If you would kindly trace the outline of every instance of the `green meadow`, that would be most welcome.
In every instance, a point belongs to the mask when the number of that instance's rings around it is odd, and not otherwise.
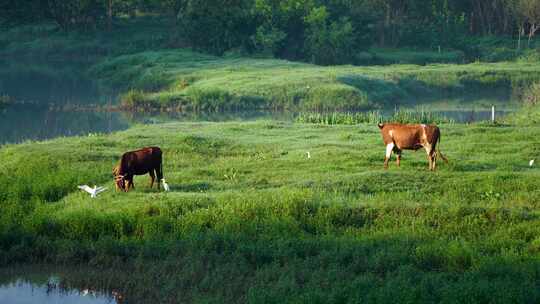
[[[528,166],[540,153],[538,111],[528,110],[497,124],[439,124],[442,132],[441,151],[451,160],[447,165],[439,160],[437,172],[428,172],[425,151],[405,151],[400,169],[393,162],[388,171],[383,169],[384,147],[376,124],[362,123],[356,125],[273,121],[237,122],[191,122],[136,126],[124,131],[107,135],[98,134],[3,146],[0,152],[0,266],[42,263],[78,268],[91,267],[95,270],[74,275],[79,286],[91,281],[103,288],[120,288],[130,303],[181,302],[216,303],[230,302],[253,303],[435,303],[534,303],[540,301],[540,198],[538,165]],[[115,193],[110,172],[122,152],[148,145],[159,145],[164,152],[164,174],[171,188],[170,193],[148,188],[149,176],[137,176],[134,190],[128,193]],[[77,189],[78,184],[95,184],[110,188],[95,199]]]
[[[133,110],[202,110],[207,111],[261,109],[344,110],[380,108],[422,100],[453,96],[488,95],[501,97],[520,96],[525,88],[538,81],[540,67],[537,62],[524,59],[514,62],[455,64],[410,65],[406,64],[381,66],[322,66],[276,59],[254,58],[234,56],[216,57],[184,49],[153,51],[119,56],[105,60],[92,67],[89,72],[107,87],[113,87],[125,92],[121,98],[121,106]]]

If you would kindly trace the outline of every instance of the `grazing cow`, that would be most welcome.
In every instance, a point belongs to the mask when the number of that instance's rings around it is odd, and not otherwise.
[[[421,148],[425,149],[427,154],[430,170],[435,170],[436,166],[436,157],[440,156],[445,162],[449,162],[436,147],[438,142],[440,141],[440,131],[438,127],[434,125],[416,124],[409,124],[389,123],[385,124],[379,123],[378,125],[380,129],[386,149],[386,153],[384,163],[384,168],[388,169],[388,162],[393,151],[397,154],[397,164],[399,168],[402,150],[417,150]]]
[[[127,192],[130,188],[134,188],[133,179],[135,175],[143,175],[148,173],[150,176],[150,188],[152,188],[156,177],[158,178],[157,184],[157,188],[160,189],[160,180],[163,179],[162,168],[162,152],[159,147],[146,147],[139,150],[127,152],[123,154],[118,165],[113,168],[113,173],[115,180],[116,189]]]

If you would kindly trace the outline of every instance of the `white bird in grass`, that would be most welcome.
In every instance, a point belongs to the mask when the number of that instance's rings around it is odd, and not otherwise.
[[[535,160],[533,158],[531,161],[530,159],[529,166],[532,167],[533,165]]]
[[[96,185],[92,188],[87,185],[81,185],[83,186],[78,186],[78,188],[84,191],[85,191],[91,195],[91,198],[93,198],[97,197],[98,194],[106,190],[108,188],[104,187],[97,187]]]
[[[161,180],[161,181],[163,185],[163,187],[166,192],[170,191],[169,185],[167,184],[164,178],[162,179]]]
[[[306,151],[307,157],[309,160],[311,157],[311,155],[309,151],[307,153]]]

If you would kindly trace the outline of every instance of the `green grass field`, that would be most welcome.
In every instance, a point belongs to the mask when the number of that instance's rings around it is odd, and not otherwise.
[[[138,126],[119,133],[59,139],[4,146],[0,150],[0,265],[7,266],[16,263],[45,263],[96,267],[108,274],[96,284],[118,287],[136,303],[168,302],[327,303],[434,303],[534,303],[540,301],[540,191],[538,187],[540,169],[527,163],[540,153],[539,126],[528,116],[534,111],[527,111],[503,124],[442,124],[441,150],[450,160],[449,164],[439,163],[438,172],[428,172],[425,152],[406,151],[400,169],[393,162],[388,171],[383,170],[384,147],[375,124],[343,125],[306,124],[272,121],[214,123],[204,122]],[[148,145],[159,145],[164,152],[164,173],[173,191],[166,193],[148,189],[148,176],[136,177],[134,192],[115,194],[110,171],[122,152]],[[95,200],[75,187],[84,183],[109,186],[109,190]]]

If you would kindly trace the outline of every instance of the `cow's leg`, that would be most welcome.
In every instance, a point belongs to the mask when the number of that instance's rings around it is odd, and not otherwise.
[[[435,171],[436,167],[436,153],[434,148],[431,153],[432,165],[432,171]]]
[[[126,192],[130,190],[131,189],[135,189],[134,184],[134,176],[130,176],[130,177],[127,181],[127,188]]]
[[[163,174],[161,164],[159,165],[161,166],[156,167],[155,172],[156,170],[156,175],[158,180],[157,181],[157,186],[159,191],[163,177]]]
[[[387,169],[388,167],[388,163],[395,145],[393,144],[395,143],[388,143],[386,147],[386,151],[384,163],[384,168]]]
[[[436,149],[437,142],[436,141],[432,144],[431,149],[431,155],[430,153],[432,160],[432,170],[435,171],[436,167],[436,160],[437,156]]]
[[[160,186],[162,178],[163,178],[159,171],[156,168],[155,172],[157,180],[156,183],[158,191],[159,189],[160,191]]]
[[[433,161],[432,152],[433,150],[431,145],[429,144],[425,144],[424,147],[426,151],[429,164],[429,170],[434,170],[433,167]]]
[[[396,163],[399,168],[400,166],[401,156],[402,150],[401,150],[397,148],[395,148],[394,151],[396,154],[397,158]]]
[[[155,175],[154,170],[150,170],[149,172],[150,178],[150,189],[152,188],[155,180]]]

